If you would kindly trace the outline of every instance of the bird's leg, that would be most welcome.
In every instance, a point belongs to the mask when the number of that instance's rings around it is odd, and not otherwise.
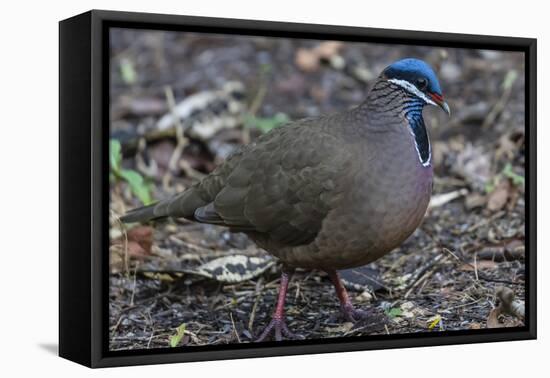
[[[284,312],[284,308],[287,290],[288,290],[288,286],[292,276],[293,270],[287,269],[284,268],[282,272],[280,282],[277,302],[275,310],[272,316],[272,319],[256,341],[259,342],[264,341],[273,331],[276,341],[281,341],[283,335],[290,338],[296,338],[296,335],[290,332],[285,322]]]
[[[341,281],[337,271],[333,270],[327,272],[335,288],[338,298],[340,302],[340,307],[343,314],[347,321],[356,322],[363,319],[367,318],[367,312],[357,309],[353,305],[346,290]]]

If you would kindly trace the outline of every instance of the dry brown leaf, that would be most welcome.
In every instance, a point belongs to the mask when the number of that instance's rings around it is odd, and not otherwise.
[[[510,190],[511,188],[509,180],[505,179],[500,181],[497,187],[489,194],[487,204],[487,208],[491,211],[495,212],[501,210],[506,204],[510,195]]]
[[[147,256],[151,255],[151,251],[153,240],[153,228],[149,226],[137,226],[127,231],[126,237],[123,236],[115,239],[111,243],[111,250],[114,254],[118,254],[124,257],[125,251],[124,249],[126,246],[127,250],[128,256],[141,259]]]
[[[127,245],[128,253],[129,257],[139,258],[143,258],[150,254],[137,242],[135,241],[129,241]]]
[[[319,58],[327,59],[327,60],[338,54],[341,49],[342,49],[343,45],[343,43],[338,41],[326,41],[321,43],[314,49],[317,54]]]
[[[153,232],[153,228],[149,226],[138,226],[131,229],[127,232],[128,244],[130,249],[130,243],[134,243],[138,245],[141,249],[143,254],[147,255],[151,255],[151,250],[153,239],[152,240]],[[136,252],[138,250],[136,246]]]
[[[314,72],[319,68],[320,64],[319,56],[316,51],[303,48],[297,50],[295,58],[295,62],[299,69],[306,72]]]
[[[332,61],[334,58],[338,58],[338,54],[343,45],[341,42],[335,41],[327,41],[321,43],[315,47],[310,49],[302,48],[298,48],[295,58],[296,65],[302,70],[306,72],[314,72],[320,67],[321,59]]]
[[[498,266],[499,265],[495,262],[490,260],[478,260],[476,265],[478,270],[493,269],[497,268]],[[459,270],[464,271],[474,271],[475,267],[474,263],[470,263],[472,264],[464,264],[459,267]]]
[[[484,248],[477,253],[478,259],[486,260],[490,260],[498,262],[507,261],[521,260],[525,258],[525,245],[523,241],[519,240],[513,240],[504,246],[500,245],[498,246],[489,246]]]
[[[465,200],[465,205],[467,210],[471,210],[475,208],[483,207],[486,205],[487,201],[487,197],[478,193],[474,192],[467,196]]]
[[[518,151],[524,143],[525,135],[523,129],[518,129],[511,132],[507,133],[503,135],[499,138],[498,146],[495,152],[495,158],[498,160],[512,160]]]

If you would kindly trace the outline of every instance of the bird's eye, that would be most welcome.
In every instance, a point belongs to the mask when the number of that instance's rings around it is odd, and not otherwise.
[[[427,79],[423,78],[419,78],[416,80],[416,84],[417,88],[418,88],[423,91],[424,90],[427,88],[428,83]]]

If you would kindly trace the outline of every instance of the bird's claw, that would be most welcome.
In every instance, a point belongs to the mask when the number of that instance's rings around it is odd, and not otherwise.
[[[281,341],[283,338],[283,336],[290,339],[303,339],[303,337],[292,332],[288,328],[284,319],[280,318],[273,318],[270,322],[265,328],[259,337],[254,341],[259,342],[263,342],[273,333],[274,337],[276,341]]]
[[[348,303],[348,304],[341,306],[341,310],[346,320],[353,323],[357,323],[357,322],[365,320],[369,317],[368,312],[360,309],[356,309],[351,303]]]

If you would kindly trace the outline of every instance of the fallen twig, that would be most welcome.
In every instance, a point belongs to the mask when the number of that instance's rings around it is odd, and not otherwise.
[[[438,267],[436,266],[441,260],[445,260],[448,256],[440,254],[431,260],[420,269],[416,273],[413,277],[411,281],[408,285],[406,289],[406,293],[404,296],[405,300],[410,295],[413,289],[419,285],[422,281],[426,279],[437,270]]]
[[[507,72],[507,73],[503,81],[502,86],[503,90],[501,95],[489,113],[486,117],[482,125],[482,128],[487,128],[490,124],[491,126],[505,108],[506,105],[511,95],[513,85],[517,78],[518,74],[516,70],[511,70]]]
[[[165,90],[166,101],[167,101],[173,120],[175,127],[177,144],[175,148],[169,161],[168,168],[162,180],[164,188],[167,189],[169,188],[173,175],[178,166],[178,162],[180,159],[184,149],[188,145],[188,141],[184,134],[184,128],[182,123],[176,112],[175,107],[176,107],[174,95],[172,90],[170,86],[165,86],[164,90]]]
[[[468,189],[464,188],[458,190],[450,192],[432,196],[429,205],[429,209],[441,206],[456,199],[466,195],[469,193]]]

